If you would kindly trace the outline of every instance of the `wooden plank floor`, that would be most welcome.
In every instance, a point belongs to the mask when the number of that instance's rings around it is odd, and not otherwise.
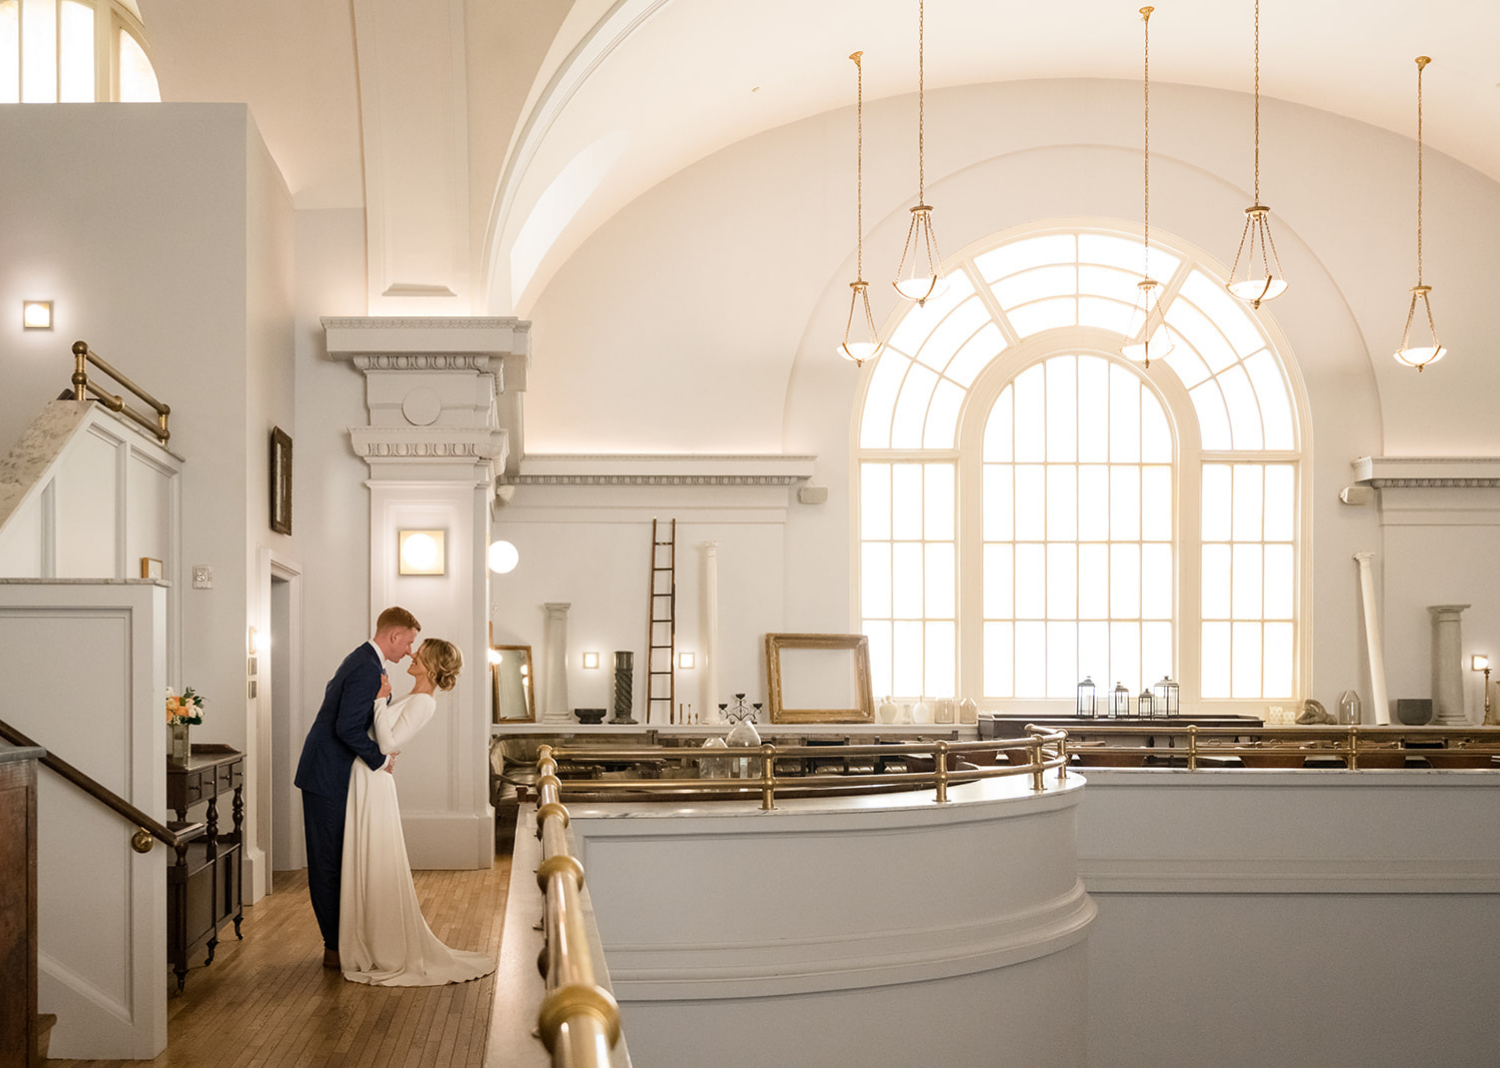
[[[176,994],[175,978],[163,964],[164,981],[169,981],[168,1048],[153,1061],[47,1060],[47,1065],[83,1068],[136,1068],[146,1065],[234,1068],[321,1068],[325,1066],[482,1066],[496,976],[463,984],[412,988],[373,987],[344,981],[339,973],[321,968],[322,944],[307,896],[305,871],[275,873],[274,892],[244,911],[243,941],[235,941],[232,925],[224,928],[213,965],[204,968],[201,957],[188,974],[184,994]],[[499,855],[489,871],[417,871],[414,879],[422,911],[434,933],[449,945],[499,956],[511,857]]]

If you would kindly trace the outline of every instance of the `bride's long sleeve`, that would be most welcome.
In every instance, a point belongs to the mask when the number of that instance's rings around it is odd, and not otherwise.
[[[373,724],[375,739],[382,752],[387,754],[400,749],[429,721],[436,707],[435,700],[428,694],[410,694],[387,705],[382,701],[376,701]]]

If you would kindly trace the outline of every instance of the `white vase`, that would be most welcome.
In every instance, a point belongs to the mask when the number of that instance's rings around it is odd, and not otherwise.
[[[879,722],[887,724],[896,723],[899,709],[888,695],[878,706],[877,715]]]
[[[191,756],[189,736],[189,723],[168,723],[169,741],[169,765],[178,768],[184,768],[188,766]]]
[[[955,720],[955,702],[949,698],[940,698],[935,701],[933,710],[934,722],[940,724],[952,724]]]
[[[912,718],[914,723],[919,724],[930,724],[933,720],[933,715],[931,707],[923,699],[919,699],[912,709]]]

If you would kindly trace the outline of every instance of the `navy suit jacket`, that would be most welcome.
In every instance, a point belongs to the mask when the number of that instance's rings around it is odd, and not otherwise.
[[[306,792],[333,797],[347,796],[353,760],[357,757],[365,760],[373,770],[381,769],[387,758],[368,734],[373,718],[373,706],[384,674],[381,655],[367,642],[347,656],[327,686],[323,703],[305,741],[294,780],[295,786]]]

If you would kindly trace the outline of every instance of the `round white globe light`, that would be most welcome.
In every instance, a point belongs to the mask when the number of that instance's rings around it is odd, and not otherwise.
[[[435,539],[424,533],[414,533],[407,536],[401,547],[401,558],[409,569],[420,571],[430,570],[436,565],[438,549]]]
[[[513,570],[519,562],[519,554],[517,548],[510,542],[503,540],[496,540],[489,547],[487,554],[488,569],[498,574],[506,574]]]

